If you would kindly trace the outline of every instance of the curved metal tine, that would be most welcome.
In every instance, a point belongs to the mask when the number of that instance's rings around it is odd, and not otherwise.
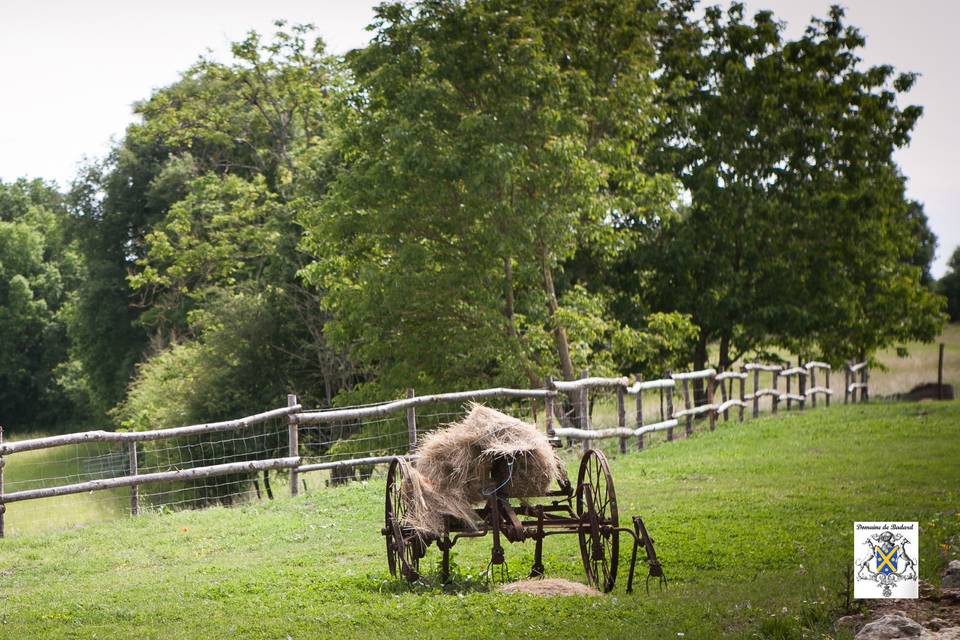
[[[495,566],[492,560],[487,565],[485,572],[487,580],[491,584],[509,582],[509,570],[507,562],[505,560]],[[495,571],[494,567],[499,567],[499,569]]]
[[[664,574],[661,573],[658,577],[660,579],[658,580],[660,591],[661,591],[668,586],[667,584],[667,580]],[[646,579],[646,592],[648,596],[650,592],[649,585],[650,579],[655,576],[649,574]]]

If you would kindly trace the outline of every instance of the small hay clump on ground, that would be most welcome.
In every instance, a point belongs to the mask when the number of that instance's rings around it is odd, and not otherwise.
[[[403,492],[407,502],[406,524],[421,532],[437,535],[443,532],[444,516],[456,518],[470,528],[478,525],[473,506],[484,502],[499,487],[493,486],[492,469],[496,459],[503,456],[510,464],[509,483],[501,490],[514,499],[543,495],[552,483],[565,475],[562,461],[558,458],[545,435],[532,425],[483,405],[471,403],[465,418],[426,435],[417,446],[415,464],[406,464]]]
[[[552,596],[602,596],[603,594],[594,588],[584,584],[563,579],[528,579],[502,585],[499,589],[502,593],[511,594],[523,594],[549,597]]]

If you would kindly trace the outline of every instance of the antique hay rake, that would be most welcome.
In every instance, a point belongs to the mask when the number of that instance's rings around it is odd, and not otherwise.
[[[603,592],[610,592],[614,587],[617,575],[621,532],[632,537],[633,545],[626,592],[631,592],[639,547],[644,547],[649,567],[649,577],[658,577],[665,584],[664,574],[642,519],[638,515],[632,518],[633,528],[621,527],[613,481],[606,458],[601,451],[590,449],[582,456],[575,489],[565,474],[558,482],[559,488],[515,503],[511,501],[511,462],[507,456],[497,457],[492,466],[486,503],[475,510],[480,526],[474,526],[449,516],[445,516],[443,531],[437,535],[413,529],[406,521],[411,499],[409,490],[405,491],[404,463],[399,459],[392,460],[388,470],[385,501],[385,522],[381,532],[385,536],[388,565],[392,575],[414,582],[420,578],[419,564],[431,543],[435,542],[442,555],[440,580],[446,584],[450,577],[450,550],[460,539],[493,536],[490,567],[506,568],[502,538],[511,543],[533,540],[536,547],[530,577],[544,576],[542,552],[544,538],[554,535],[577,535],[587,582]]]

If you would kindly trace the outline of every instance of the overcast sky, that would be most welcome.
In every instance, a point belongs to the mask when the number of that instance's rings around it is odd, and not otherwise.
[[[132,119],[131,103],[149,96],[152,90],[176,81],[179,74],[209,48],[223,55],[229,42],[241,38],[250,28],[269,34],[274,19],[316,23],[333,53],[364,45],[370,34],[364,30],[373,16],[372,2],[319,0],[191,0],[142,1],[138,0],[0,0],[0,179],[7,181],[23,176],[47,178],[67,187],[83,157],[101,157]],[[954,121],[960,101],[960,86],[954,64],[953,32],[960,19],[960,3],[949,0],[847,0],[848,19],[866,34],[865,63],[883,63],[922,74],[908,100],[925,108],[911,145],[896,156],[909,180],[908,194],[924,203],[932,228],[941,240],[933,274],[943,275],[946,260],[960,241],[960,159],[960,131]],[[830,2],[807,0],[747,0],[749,12],[767,7],[788,24],[788,35],[799,35],[811,15],[824,15]]]

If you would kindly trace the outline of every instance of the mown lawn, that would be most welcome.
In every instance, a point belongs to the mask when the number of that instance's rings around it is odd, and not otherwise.
[[[852,521],[897,519],[921,521],[920,574],[931,582],[960,544],[960,403],[861,405],[764,418],[741,425],[720,423],[718,431],[616,458],[612,463],[622,514],[643,514],[670,578],[669,590],[625,595],[622,582],[611,597],[542,599],[491,593],[477,576],[486,567],[490,540],[462,542],[455,548],[461,583],[446,592],[430,584],[411,589],[388,578],[381,535],[383,481],[315,491],[305,496],[238,508],[148,515],[60,533],[15,537],[0,541],[0,638],[465,638],[611,638],[822,637],[843,604],[846,568],[852,564]],[[574,541],[552,538],[544,549],[548,575],[583,580]],[[507,550],[511,571],[517,576],[528,571],[533,547],[514,545]],[[438,553],[431,548],[427,560],[431,566]]]

